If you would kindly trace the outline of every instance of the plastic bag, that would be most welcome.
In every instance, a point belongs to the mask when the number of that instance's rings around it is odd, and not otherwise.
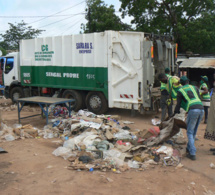
[[[112,160],[113,164],[117,167],[115,168],[119,168],[119,167],[124,165],[125,164],[124,160],[121,159],[116,157],[113,157]]]
[[[120,130],[118,133],[114,134],[115,138],[120,139],[118,140],[125,139],[132,139],[132,136],[131,136],[129,131],[125,130]]]
[[[103,151],[104,157],[104,158],[115,157],[119,158],[121,155],[123,153],[116,149],[110,149],[112,150]]]
[[[50,139],[54,138],[54,133],[47,130],[45,130],[44,135],[44,137],[42,138],[46,139]]]
[[[161,121],[161,120],[155,118],[151,120],[151,121],[154,126],[159,125],[160,125]]]
[[[77,114],[77,115],[81,116],[85,115],[85,116],[94,118],[97,116],[93,113],[88,111],[83,110],[79,110]]]
[[[128,162],[128,166],[131,168],[139,168],[140,167],[138,162],[136,161],[129,160]]]
[[[2,123],[1,124],[1,130],[3,131],[7,131],[7,132],[12,134],[13,132],[13,128],[7,126],[6,124]]]
[[[21,129],[22,127],[22,125],[20,124],[14,124],[13,127],[15,129]]]
[[[75,158],[76,154],[77,153],[72,153],[70,149],[65,147],[59,147],[55,150],[54,150],[52,154],[56,156],[60,156],[64,158],[65,160],[72,156],[74,156]]]
[[[88,136],[83,139],[83,143],[87,148],[91,146],[92,146],[94,141],[101,141],[101,138],[98,137],[98,135],[90,135]]]
[[[63,147],[68,148],[72,150],[75,150],[75,139],[70,139],[66,141],[65,141],[63,145]]]
[[[169,157],[171,157],[173,153],[173,148],[171,147],[166,146],[162,146],[157,150],[155,151],[158,153],[163,153],[167,155]]]
[[[3,137],[8,141],[14,141],[15,139],[15,137],[14,136],[10,134],[7,134]]]

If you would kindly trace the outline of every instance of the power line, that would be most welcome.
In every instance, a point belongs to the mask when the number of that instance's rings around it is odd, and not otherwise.
[[[78,14],[68,14],[66,15],[57,15],[53,16],[55,15],[51,16],[0,16],[0,18],[33,18],[48,17],[62,17],[76,15]],[[87,14],[85,13],[78,13],[81,14]]]
[[[69,27],[69,25],[70,27],[72,23],[76,22],[79,18],[75,19],[72,18],[72,22],[70,18],[69,20],[70,21],[63,24],[63,22],[62,22],[58,24],[47,27],[48,29],[42,33],[44,37],[45,36],[51,34],[49,33],[52,32],[54,32],[56,35],[56,29],[60,30],[59,29],[62,31],[62,29],[65,29]],[[63,32],[57,32],[60,34]],[[81,17],[80,14],[79,17]],[[54,33],[51,33],[52,35]]]
[[[40,21],[52,16],[60,13],[75,7],[85,2],[86,1],[83,1],[75,5],[65,9],[54,14],[52,14],[41,19],[35,21],[31,23],[28,24],[32,24]]]
[[[70,18],[74,16],[75,15],[71,16],[68,17],[55,22],[45,25],[41,27],[40,28],[40,29],[53,24],[57,23]],[[76,15],[78,15],[77,13]]]
[[[74,29],[71,33],[72,35],[78,28],[78,27]],[[80,30],[81,30],[81,29],[80,28]]]
[[[82,20],[85,18],[83,17],[75,23],[65,30],[62,34],[63,34],[70,29],[77,24]]]
[[[64,15],[56,15],[42,16],[0,16],[0,18],[37,18],[46,17],[44,18],[53,17],[61,17],[68,16],[77,15],[75,14],[66,14]],[[116,13],[120,13],[122,12],[116,11],[114,12]],[[86,12],[84,13],[79,13],[82,14],[88,14]]]

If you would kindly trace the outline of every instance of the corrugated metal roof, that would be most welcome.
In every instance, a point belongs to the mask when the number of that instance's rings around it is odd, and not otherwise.
[[[215,70],[215,58],[197,58],[195,59],[187,59],[182,62],[179,67],[180,68],[208,68],[206,69],[210,68],[214,68]]]

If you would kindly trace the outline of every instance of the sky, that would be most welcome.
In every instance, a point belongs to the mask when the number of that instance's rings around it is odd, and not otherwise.
[[[0,33],[4,34],[5,31],[9,29],[8,23],[12,23],[14,24],[23,21],[33,28],[37,29],[46,30],[39,37],[54,36],[66,35],[75,34],[79,34],[80,30],[81,23],[86,24],[85,15],[86,4],[86,0],[0,0]],[[112,4],[117,12],[120,8],[121,2],[118,0],[103,0],[108,6]],[[130,24],[131,19],[128,17],[122,20],[122,21]],[[116,15],[120,16],[120,13],[116,13]]]

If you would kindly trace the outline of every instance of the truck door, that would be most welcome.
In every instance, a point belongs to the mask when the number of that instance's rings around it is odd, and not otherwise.
[[[15,74],[14,61],[14,57],[7,57],[5,58],[6,62],[5,60],[4,73],[4,85],[6,86],[10,86],[10,84],[11,84],[14,79],[15,81]]]

